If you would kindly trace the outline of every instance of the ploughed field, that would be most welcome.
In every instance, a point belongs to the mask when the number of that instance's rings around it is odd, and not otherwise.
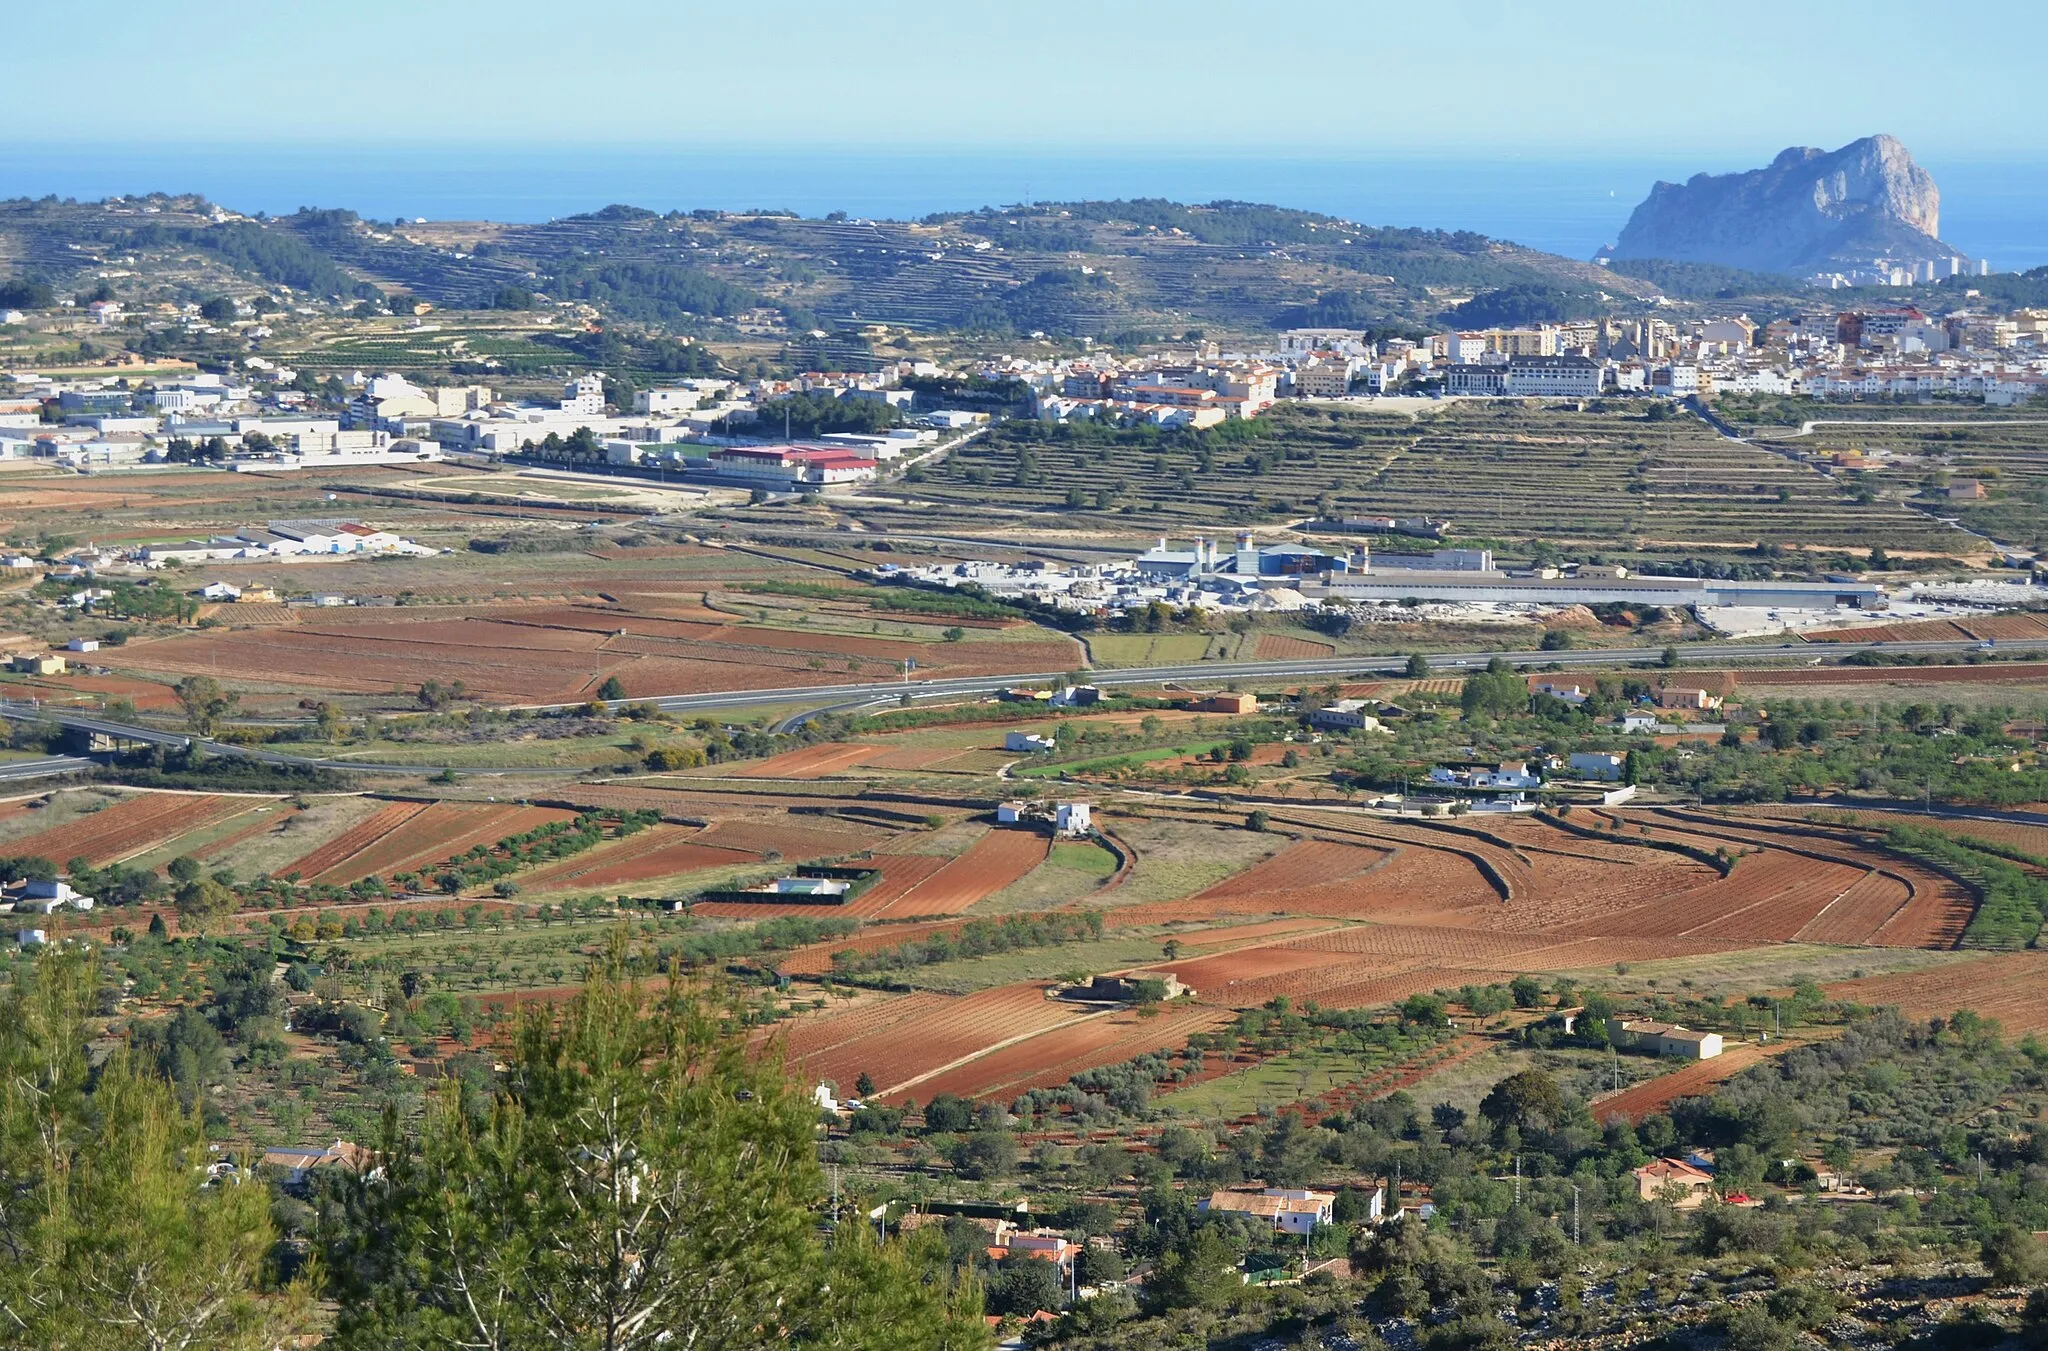
[[[1733,968],[1780,945],[1942,950],[1958,948],[1976,900],[1964,884],[1877,845],[1883,826],[1770,809],[1631,808],[1481,822],[1390,820],[1334,808],[1273,807],[1268,828],[1286,837],[1276,850],[1170,900],[1142,885],[1150,868],[1177,877],[1212,832],[1242,832],[1242,819],[1199,804],[1099,809],[1112,837],[1153,838],[1118,811],[1151,816],[1172,846],[1143,845],[1117,880],[1071,903],[1100,909],[1102,938],[947,959],[950,994],[919,989],[915,964],[895,968],[896,993],[803,1013],[772,1032],[804,1072],[849,1086],[865,1072],[891,1102],[943,1093],[1003,1099],[1186,1042],[1278,997],[1335,1008],[1375,1008],[1424,992],[1503,982],[1522,972],[1598,979],[1629,963],[1677,962]],[[877,954],[935,934],[960,935],[999,892],[1057,862],[1045,833],[944,813],[939,831],[889,804],[816,788],[734,792],[648,783],[562,787],[567,806],[443,800],[288,802],[264,796],[74,789],[0,805],[0,854],[163,869],[176,854],[260,854],[271,872],[323,887],[435,870],[445,861],[573,816],[573,806],[656,807],[660,823],[516,872],[521,899],[579,893],[686,897],[829,859],[874,867],[880,878],[844,905],[699,902],[697,923],[715,925],[791,916],[856,920],[857,931],[782,954],[776,964],[799,981],[829,975],[838,951]],[[1969,1006],[2018,1030],[2048,1030],[2048,966],[2033,952],[1955,960],[1831,987],[1838,995],[1935,1017]],[[1194,994],[1145,1011],[1047,997],[1051,972],[1170,971]],[[52,916],[54,928],[132,924],[143,916],[106,906],[88,916]],[[1615,1100],[1614,1113],[1654,1110],[1682,1081]]]
[[[924,679],[1064,670],[1081,663],[1074,641],[1024,625],[978,626],[947,642],[917,624],[898,624],[912,636],[871,636],[802,625],[787,627],[683,603],[681,596],[627,592],[606,600],[561,604],[500,604],[321,610],[290,623],[238,626],[235,606],[219,615],[231,628],[141,641],[106,651],[104,660],[124,671],[169,678],[234,671],[249,682],[364,696],[413,689],[426,680],[459,681],[479,697],[506,703],[565,703],[590,697],[607,679],[617,678],[629,699],[720,690],[792,687],[889,678],[911,661]]]
[[[919,992],[845,1012],[810,1013],[789,1030],[788,1053],[809,1073],[846,1082],[866,1071],[890,1101],[947,1093],[1005,1099],[1147,1051],[1179,1048],[1189,1036],[1278,997],[1335,1008],[1371,1008],[1423,993],[1503,982],[1523,973],[1610,976],[1619,963],[1732,960],[1783,944],[1954,949],[1974,909],[1972,893],[1946,875],[1873,848],[1856,831],[1750,813],[1658,808],[1482,823],[1394,821],[1334,810],[1274,808],[1270,826],[1295,838],[1269,857],[1181,899],[1116,905],[1114,891],[1101,897],[1108,936],[1143,930],[1173,941],[1172,954],[1125,970],[1169,970],[1195,993],[1144,1019],[1127,1010],[1077,1015],[1046,995],[1050,980],[1008,981],[972,997]],[[834,951],[869,954],[938,933],[958,934],[964,920],[873,928],[791,952],[777,966],[799,979],[829,974]],[[1941,973],[1984,964],[1968,962],[1861,982],[1883,1000],[1949,1012],[1972,997]],[[1978,993],[2016,1028],[2034,1026],[2043,1015],[2020,1005],[2029,979],[2048,990],[2048,974],[2024,953]],[[1620,1115],[1652,1111],[1686,1086],[1660,1081],[1610,1105]],[[1706,1084],[1742,1065],[1746,1048],[1691,1073]],[[912,898],[1004,834],[999,832],[908,891]],[[962,1050],[960,1027],[980,1028],[981,1050]],[[1237,828],[1191,807],[1183,818]],[[1717,849],[1735,858],[1725,872],[1714,862]]]

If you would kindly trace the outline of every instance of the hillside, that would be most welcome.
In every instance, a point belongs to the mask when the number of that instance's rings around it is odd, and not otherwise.
[[[543,224],[376,224],[341,210],[308,210],[273,220],[233,217],[190,195],[82,203],[52,200],[0,202],[0,271],[49,281],[68,294],[116,270],[122,298],[179,299],[279,285],[320,298],[406,291],[442,307],[485,305],[506,289],[590,302],[609,318],[692,333],[884,324],[922,331],[1108,337],[1201,328],[1239,333],[1308,324],[1399,328],[1433,324],[1450,308],[1493,291],[1557,299],[1566,307],[1654,295],[1657,284],[1471,233],[1363,226],[1314,213],[1229,201],[1194,207],[1160,200],[1068,203],[948,214],[907,222],[708,212],[658,214],[622,205]]]

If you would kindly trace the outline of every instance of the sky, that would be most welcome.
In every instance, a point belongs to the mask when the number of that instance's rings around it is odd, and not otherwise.
[[[699,149],[936,148],[1345,152],[1363,155],[1507,154],[1556,159],[1708,152],[1718,162],[1761,162],[1789,143],[1832,147],[1880,130],[1900,137],[1917,156],[2048,160],[2048,120],[2028,103],[2048,41],[2048,2],[1988,0],[1948,8],[1914,0],[1718,0],[1713,6],[1438,0],[1425,4],[1256,5],[1237,0],[1040,0],[1025,4],[689,0],[353,0],[11,1],[0,23],[13,54],[40,53],[65,75],[8,104],[6,137],[17,146],[195,143],[646,145]]]

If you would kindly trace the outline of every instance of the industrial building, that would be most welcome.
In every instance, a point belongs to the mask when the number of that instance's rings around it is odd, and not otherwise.
[[[1634,576],[1626,578],[1527,578],[1491,573],[1404,569],[1396,573],[1353,572],[1331,578],[1319,594],[1326,600],[1395,603],[1409,599],[1452,602],[1500,602],[1545,605],[1641,604],[1677,608],[1734,606],[1805,610],[1884,609],[1889,602],[1882,586],[1860,582],[1735,581]]]

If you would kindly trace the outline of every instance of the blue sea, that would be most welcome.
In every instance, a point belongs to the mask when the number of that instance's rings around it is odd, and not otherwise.
[[[1030,201],[1152,196],[1192,202],[1231,198],[1320,211],[1366,224],[1467,229],[1575,258],[1587,258],[1613,239],[1654,181],[1751,167],[1743,162],[1703,163],[1696,157],[1548,159],[1474,154],[1357,156],[1106,150],[1076,154],[1022,150],[824,150],[412,145],[381,148],[273,145],[24,146],[0,144],[0,198],[55,195],[85,199],[153,191],[198,192],[231,209],[281,214],[302,206],[349,207],[365,216],[538,222],[621,202],[656,209],[783,207],[813,217],[838,209],[858,217],[912,219],[933,212]],[[1921,159],[1942,191],[1942,236],[2002,272],[2048,265],[2048,155],[2029,161]]]

